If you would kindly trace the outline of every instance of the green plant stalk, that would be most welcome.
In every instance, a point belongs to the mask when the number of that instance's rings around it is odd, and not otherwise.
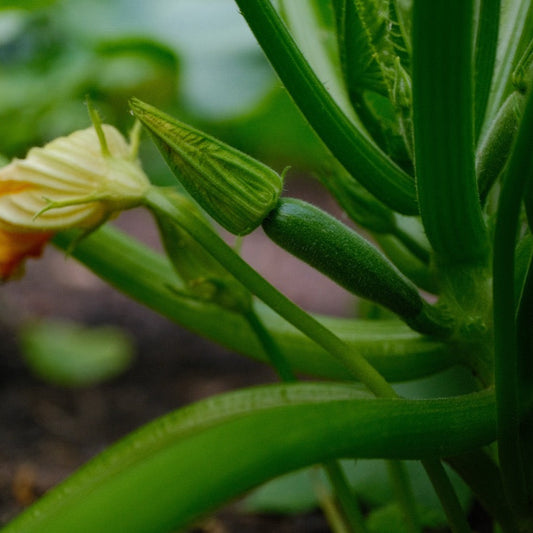
[[[441,462],[437,460],[428,460],[423,462],[427,472],[431,479],[434,487],[441,501],[446,501],[449,505],[444,507],[451,529],[453,533],[470,533],[471,531],[458,499]]]
[[[530,513],[524,463],[520,441],[520,421],[522,409],[520,398],[520,385],[519,370],[529,364],[525,361],[521,362],[520,357],[525,355],[518,350],[517,335],[524,333],[518,332],[515,317],[514,278],[509,274],[514,272],[516,235],[518,230],[519,215],[522,198],[527,182],[533,181],[533,158],[531,154],[530,133],[533,128],[533,91],[529,90],[522,120],[517,134],[501,190],[498,206],[498,214],[495,227],[493,272],[495,361],[495,383],[497,403],[498,431],[498,447],[504,485],[509,500],[519,518],[524,519]]]
[[[375,399],[354,390],[351,385],[305,383],[266,386],[220,395],[166,415],[135,432],[104,452],[8,525],[2,533],[61,533],[106,531],[135,533],[162,532],[183,527],[195,519],[267,480],[292,470],[344,456],[416,459],[429,456],[456,455],[491,442],[495,438],[494,395],[486,392],[453,398],[430,400]],[[194,487],[203,487],[200,492],[190,490]],[[206,469],[206,456],[210,466]]]
[[[517,91],[513,91],[502,105],[484,137],[483,142],[479,144],[476,156],[476,170],[478,178],[478,187],[482,206],[486,203],[489,192],[506,164],[519,123],[525,97]]]
[[[339,503],[343,516],[353,533],[363,533],[367,531],[361,511],[355,494],[352,490],[340,465],[337,461],[329,461],[323,465]],[[272,365],[283,382],[293,382],[298,380],[285,357],[266,328],[262,323],[255,311],[251,309],[246,315],[248,322],[262,344],[270,359]],[[412,492],[405,474],[402,470],[402,465],[397,461],[388,461],[389,469],[393,474],[399,504],[404,513],[409,528],[412,533],[419,533],[420,529],[416,525],[417,521]]]
[[[415,140],[415,164],[419,206],[423,224],[439,265],[486,265],[489,250],[488,239],[478,196],[474,162],[472,36],[474,19],[473,0],[436,0],[432,1],[418,0],[413,5],[413,120]]]
[[[337,159],[361,184],[384,203],[393,209],[404,214],[413,215],[418,213],[415,190],[413,180],[389,158],[361,131],[345,116],[311,69],[278,15],[268,0],[259,0],[252,2],[245,0],[235,0],[255,36],[287,90],[312,127]]]
[[[354,377],[366,385],[378,397],[396,397],[395,392],[387,382],[361,355],[351,353],[350,348],[330,331],[278,291],[243,260],[206,224],[205,220],[188,208],[190,200],[173,194],[171,198],[161,189],[152,187],[145,196],[145,202],[148,208],[163,216],[171,218],[193,237],[202,247],[256,296],[335,357],[349,370]]]
[[[181,285],[167,258],[153,251],[110,225],[106,225],[81,241],[77,240],[77,233],[64,232],[55,236],[54,243],[80,261],[102,279],[135,300],[196,333],[205,336],[230,349],[261,361],[269,360],[240,313],[220,313],[219,306],[185,298],[186,287]],[[400,321],[353,320],[322,316],[314,316],[327,328],[331,330],[350,347],[350,351],[362,354],[391,381],[412,380],[441,371],[459,362],[456,351],[445,344],[417,334]],[[254,305],[255,310],[289,360],[291,366],[302,373],[337,380],[353,379],[347,369],[327,352],[258,300]]]
[[[522,37],[533,12],[533,5],[530,0],[517,0],[510,2],[503,2],[500,23],[498,47],[491,88],[484,125],[480,138],[483,139],[489,126],[499,111],[502,104],[512,91],[511,84],[512,73],[517,61]]]
[[[457,456],[446,458],[446,462],[460,475],[474,493],[489,515],[493,517],[501,526],[505,533],[514,533],[519,530],[504,492],[500,470],[493,459],[486,450],[478,450]]]
[[[478,22],[476,30],[475,53],[475,138],[477,139],[482,128],[490,93],[492,77],[494,69],[497,49],[501,6],[501,0],[481,0],[479,5],[478,16]]]
[[[331,529],[332,533],[350,533],[347,528],[340,511],[338,508],[329,491],[326,490],[322,483],[318,482],[314,482],[314,492],[317,498],[319,507],[320,507]]]
[[[342,510],[344,518],[354,533],[367,533],[367,529],[365,525],[364,518],[359,506],[356,496],[352,490],[338,461],[330,461],[324,465],[328,478],[334,489],[339,505]]]
[[[533,380],[533,366],[530,353],[533,346],[533,338],[531,334],[531,324],[533,320],[533,263],[530,249],[528,252],[529,264],[521,285],[521,290],[515,301],[519,302],[516,315],[517,337],[518,365],[519,393],[519,401],[521,405],[526,407],[531,405],[531,395]],[[530,407],[521,423],[520,432],[522,453],[524,458],[530,458],[533,452],[533,414]],[[528,460],[524,463],[528,500],[533,502],[533,464]],[[531,229],[532,216],[531,193],[532,184],[530,180],[526,185],[525,203],[528,214],[528,223]],[[517,253],[514,258],[517,264],[521,258]],[[520,266],[517,270],[517,274],[520,275]]]
[[[256,312],[252,307],[244,316],[259,341],[262,345],[273,368],[283,382],[293,382],[298,380],[288,361],[285,357],[264,325]]]
[[[175,195],[167,196],[162,189],[152,187],[145,196],[145,202],[148,207],[161,215],[169,217],[181,226],[210,254],[256,296],[344,364],[354,377],[363,383],[376,396],[382,398],[396,398],[397,394],[384,378],[361,356],[350,353],[350,348],[331,332],[278,291],[237,255],[193,210],[188,209],[189,199]],[[439,490],[446,473],[442,472],[436,482],[437,493],[447,514],[456,519],[461,512],[460,505],[457,509],[457,498],[450,498],[451,484],[448,490]],[[439,473],[438,459],[427,459],[423,463],[431,479],[434,472]]]
[[[409,533],[420,533],[421,529],[416,508],[416,502],[413,493],[408,474],[403,463],[399,461],[387,461],[387,465],[390,477],[392,481],[395,494],[401,510],[403,511],[406,528]]]
[[[359,506],[354,494],[352,492],[340,466],[336,461],[328,461],[323,467],[333,487],[336,496],[342,510],[347,523],[353,533],[365,533],[366,530]],[[245,316],[250,326],[260,341],[269,357],[271,363],[280,378],[284,382],[294,382],[298,380],[290,367],[284,355],[281,351],[268,331],[262,323],[253,308],[247,312]]]
[[[533,264],[531,257],[519,299],[518,309],[516,315],[517,337],[517,347],[519,355],[518,361],[520,366],[518,369],[518,375],[520,382],[520,401],[521,405],[528,406],[530,402],[533,380],[533,363],[530,356],[533,340],[530,327],[533,317]]]

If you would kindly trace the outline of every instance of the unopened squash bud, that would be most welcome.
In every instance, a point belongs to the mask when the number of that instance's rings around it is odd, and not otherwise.
[[[227,230],[236,235],[246,235],[259,226],[278,201],[282,188],[282,178],[274,171],[260,162],[220,141],[171,117],[155,108],[136,99],[131,99],[130,105],[134,114],[145,126],[173,172],[188,192],[209,215]]]

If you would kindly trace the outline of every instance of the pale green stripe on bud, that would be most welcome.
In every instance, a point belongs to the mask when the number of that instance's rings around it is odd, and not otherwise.
[[[134,114],[149,131],[154,141],[177,178],[208,214],[226,229],[235,235],[245,235],[257,228],[276,204],[282,189],[282,178],[273,170],[256,160],[218,140],[167,115],[155,108],[136,99],[132,99],[129,103]]]

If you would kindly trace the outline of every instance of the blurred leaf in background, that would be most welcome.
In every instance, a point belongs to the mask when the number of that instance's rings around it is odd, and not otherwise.
[[[216,135],[257,157],[284,165],[310,167],[321,152],[320,145],[278,82],[255,40],[231,0],[154,0],[149,3],[138,0],[82,0],[13,2],[0,0],[0,152],[8,157],[23,157],[30,146],[43,144],[53,138],[87,126],[88,120],[83,101],[89,96],[106,121],[126,132],[133,122],[127,108],[128,97],[136,96]],[[150,147],[144,145],[142,155],[146,168],[155,183],[170,181],[166,168]]]
[[[53,320],[43,320],[24,324],[19,333],[21,350],[27,365],[36,376],[52,384],[64,387],[84,387],[94,385],[117,376],[129,367],[133,359],[134,350],[131,338],[121,329],[110,326],[104,326],[89,328],[75,323]]]

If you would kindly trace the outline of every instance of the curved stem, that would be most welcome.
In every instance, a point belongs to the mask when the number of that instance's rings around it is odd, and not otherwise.
[[[501,0],[481,0],[479,6],[478,21],[478,25],[476,33],[475,54],[475,136],[478,137],[482,127],[487,107],[490,91],[497,50],[499,27],[501,4]]]
[[[372,141],[346,117],[313,71],[300,51],[278,15],[268,0],[235,0],[240,10],[287,90],[315,131],[343,166],[366,188],[384,203],[398,212],[414,215],[418,213],[414,181],[402,170]]]
[[[209,253],[255,295],[343,363],[356,378],[368,387],[373,394],[381,398],[398,398],[397,394],[387,381],[359,354],[353,354],[347,345],[321,324],[278,291],[235,253],[205,222],[193,209],[188,209],[190,201],[184,197],[173,195],[168,198],[160,188],[152,187],[146,195],[145,200],[148,207],[161,215],[170,217],[179,224]],[[446,476],[438,460],[427,460],[423,463],[447,513],[458,522],[459,511],[455,503],[456,497],[452,487],[446,485]]]

